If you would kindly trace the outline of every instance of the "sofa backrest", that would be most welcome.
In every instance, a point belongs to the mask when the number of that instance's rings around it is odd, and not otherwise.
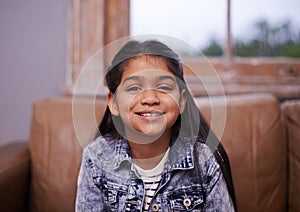
[[[290,212],[296,212],[300,211],[300,203],[299,199],[300,191],[300,182],[299,184],[300,178],[300,100],[290,100],[282,104],[282,110],[285,118],[286,128],[287,126],[288,142],[289,171],[288,174],[289,177],[288,182],[288,204]]]
[[[278,101],[274,96],[267,94],[254,94],[252,95],[239,95],[226,97],[225,106],[222,97],[210,98],[201,98],[197,100],[200,110],[204,115],[210,124],[215,130],[225,149],[228,154],[231,166],[236,195],[238,210],[244,212],[251,211],[286,211],[286,185],[286,165],[287,161],[286,158],[287,152],[286,145],[287,143],[284,122]],[[223,119],[224,107],[226,107],[226,113],[225,122]],[[213,114],[216,116],[216,123],[211,122]],[[221,117],[220,122],[218,124],[218,117]],[[223,125],[226,128],[222,129]]]
[[[221,139],[230,159],[238,207],[239,211],[284,211],[286,202],[286,137],[279,105],[276,99],[271,95],[243,95],[239,96],[230,96],[226,98],[226,112],[224,133],[217,127],[224,125],[218,121],[213,123],[213,127]],[[105,100],[101,99],[94,100],[86,98],[78,98],[76,102],[77,111],[74,125],[74,106],[72,109],[72,98],[63,97],[38,100],[33,107],[33,113],[30,143],[30,149],[32,161],[32,176],[30,206],[31,211],[74,211],[78,170],[80,166],[82,149],[95,133],[95,121],[90,119],[91,109],[95,111],[96,123],[100,120],[106,107]],[[200,110],[209,122],[214,114],[218,117],[223,111],[224,103],[216,97],[213,106],[209,98],[196,98]],[[211,113],[212,109],[217,112]]]
[[[82,148],[89,139],[90,141],[97,132],[90,117],[92,108],[96,107],[95,119],[99,121],[102,116],[106,106],[106,102],[101,99],[94,102],[87,98],[76,98],[76,105],[72,105],[72,98],[66,97],[51,98],[39,100],[33,104],[33,114],[31,127],[30,148],[32,163],[32,175],[30,199],[30,211],[74,211],[75,205],[75,197],[77,185],[77,177],[81,161]],[[81,108],[79,111],[75,108],[77,106]],[[75,123],[77,128],[73,128]],[[86,142],[81,140],[86,138]]]

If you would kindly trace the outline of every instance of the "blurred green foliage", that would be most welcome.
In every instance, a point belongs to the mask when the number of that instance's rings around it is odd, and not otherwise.
[[[300,30],[293,28],[291,21],[289,20],[279,24],[273,25],[266,19],[261,19],[254,24],[251,30],[251,34],[253,34],[251,39],[244,39],[238,38],[233,40],[233,53],[235,56],[246,57],[258,57],[262,56],[271,57],[300,57]],[[222,47],[223,46],[214,39],[210,41],[208,46],[201,51],[208,56],[220,56],[223,54]]]
[[[221,56],[223,53],[222,47],[220,45],[215,39],[212,39],[210,42],[209,46],[202,50],[202,53],[206,55],[213,56]]]

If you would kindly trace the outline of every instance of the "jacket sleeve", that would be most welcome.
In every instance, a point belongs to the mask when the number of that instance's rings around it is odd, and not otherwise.
[[[203,168],[205,172],[204,171],[203,181],[206,192],[206,202],[204,207],[206,212],[215,211],[213,212],[220,211],[226,211],[228,212],[235,211],[234,206],[228,191],[227,186],[227,185],[223,176],[221,169],[214,156],[211,156],[206,162]]]
[[[95,165],[92,160],[91,160],[87,151],[84,151],[83,154],[80,170],[79,172],[77,186],[76,205],[75,207],[77,212],[94,211],[105,211],[102,191],[96,185],[94,181],[95,178],[97,178],[95,170]],[[98,178],[100,177],[99,175]]]

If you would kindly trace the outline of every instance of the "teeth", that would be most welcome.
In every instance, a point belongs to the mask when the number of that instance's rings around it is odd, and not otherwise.
[[[140,114],[141,116],[148,117],[153,117],[162,115],[162,113],[157,113],[159,112],[155,113],[144,113]]]

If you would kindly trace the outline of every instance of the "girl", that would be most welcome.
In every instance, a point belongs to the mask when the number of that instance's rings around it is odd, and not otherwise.
[[[178,55],[163,43],[153,40],[148,40],[143,42],[130,41],[116,54],[106,75],[106,81],[109,91],[107,98],[107,108],[99,127],[99,132],[95,140],[84,149],[81,167],[78,178],[78,187],[76,201],[76,211],[83,211],[236,211],[236,206],[233,185],[231,177],[229,161],[223,148],[202,117],[185,83],[183,76],[183,68]]]

